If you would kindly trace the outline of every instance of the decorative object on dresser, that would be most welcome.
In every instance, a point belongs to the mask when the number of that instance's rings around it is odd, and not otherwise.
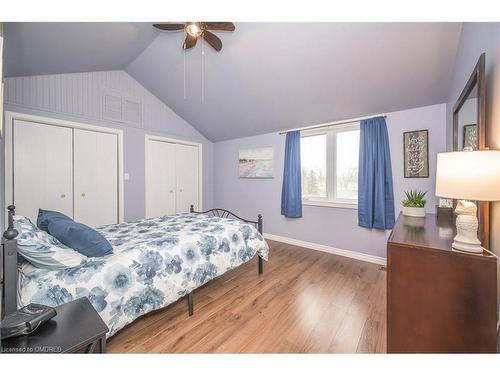
[[[436,196],[459,199],[455,212],[458,216],[456,222],[457,234],[452,245],[454,249],[475,253],[482,253],[483,249],[477,236],[478,228],[477,208],[475,203],[464,199],[482,201],[500,201],[500,168],[500,151],[485,151],[453,152],[438,154],[437,161],[436,184]]]
[[[438,218],[443,217],[452,217],[453,215],[453,200],[451,199],[447,199],[439,198],[439,202],[436,206],[436,213]]]
[[[406,200],[405,198],[402,202],[403,208],[403,215],[407,216],[420,217],[425,217],[426,211],[425,213],[425,208],[426,200],[424,199],[426,192],[419,191],[415,190],[405,191]]]
[[[36,330],[36,334],[1,340],[1,353],[100,353],[105,353],[106,349],[106,334],[109,330],[108,328],[87,298],[83,297],[59,306],[55,308],[57,315],[49,321]]]
[[[428,142],[428,130],[418,130],[403,133],[404,149],[404,178],[429,178]]]
[[[496,258],[488,253],[478,254],[468,254],[451,250],[455,232],[452,217],[437,219],[437,215],[427,214],[425,218],[407,217],[400,215],[388,240],[387,253],[387,352],[392,353],[496,353],[497,337],[497,269]]]

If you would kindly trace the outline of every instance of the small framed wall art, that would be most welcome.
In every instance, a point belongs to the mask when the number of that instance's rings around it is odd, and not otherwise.
[[[473,151],[478,150],[478,142],[477,125],[475,124],[472,124],[468,125],[464,125],[463,130],[463,139],[462,150]]]
[[[403,133],[404,151],[404,178],[429,178],[428,135],[428,130],[418,130]]]

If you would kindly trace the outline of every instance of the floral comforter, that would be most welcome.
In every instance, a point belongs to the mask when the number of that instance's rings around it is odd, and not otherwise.
[[[113,246],[113,254],[98,258],[87,258],[80,266],[62,270],[45,270],[25,264],[20,272],[20,305],[35,303],[56,306],[84,296],[88,298],[110,329],[108,336],[112,336],[119,330],[139,317],[151,311],[167,306],[201,285],[249,260],[257,254],[267,261],[268,255],[268,245],[254,226],[240,221],[197,214],[182,214],[100,227],[96,229],[103,234]]]

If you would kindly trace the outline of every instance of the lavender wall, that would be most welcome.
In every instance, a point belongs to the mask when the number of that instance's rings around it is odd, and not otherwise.
[[[362,228],[357,225],[357,210],[308,206],[303,206],[303,219],[288,219],[280,215],[280,202],[284,155],[284,136],[274,133],[214,143],[214,198],[216,206],[231,209],[245,217],[253,218],[260,212],[264,217],[264,231],[267,233],[382,257],[386,257],[386,240],[390,232]],[[389,113],[386,120],[388,127],[391,151],[396,209],[398,213],[401,208],[400,202],[403,198],[403,191],[409,189],[420,189],[428,191],[428,199],[427,212],[434,212],[436,201],[434,194],[436,153],[446,150],[446,104],[436,105]],[[430,177],[423,179],[404,179],[403,174],[403,131],[429,129],[430,169]],[[275,179],[238,179],[238,149],[274,146],[275,158]]]
[[[481,53],[486,52],[486,115],[487,145],[492,149],[500,149],[500,23],[464,23],[458,49],[452,83],[447,104],[448,114],[447,119],[448,149],[452,149],[452,118],[451,114],[452,108],[472,71]],[[500,202],[491,203],[490,217],[490,247],[496,254],[500,254]],[[500,302],[500,277],[498,281],[499,300]],[[498,271],[500,275],[500,262]]]
[[[150,134],[203,143],[203,206],[207,208],[213,206],[213,144],[125,72],[120,70],[99,72],[20,77],[5,79],[5,110],[86,123],[96,125],[124,129],[124,172],[130,174],[130,180],[124,182],[125,220],[134,220],[145,216],[144,134]],[[102,92],[109,89],[117,91],[124,95],[140,99],[143,104],[143,127],[125,125],[102,120]],[[4,208],[3,138],[1,148],[1,191],[2,213]]]

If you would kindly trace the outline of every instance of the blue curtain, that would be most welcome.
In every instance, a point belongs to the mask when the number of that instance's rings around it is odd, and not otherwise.
[[[369,228],[386,229],[391,229],[394,225],[395,219],[392,175],[389,142],[385,119],[382,117],[376,117],[366,120],[362,120],[360,126],[360,140],[359,163],[358,186],[358,222],[360,226]]]
[[[295,218],[302,217],[302,203],[301,180],[300,144],[300,131],[287,132],[286,138],[284,167],[281,203],[281,214],[290,218]]]

